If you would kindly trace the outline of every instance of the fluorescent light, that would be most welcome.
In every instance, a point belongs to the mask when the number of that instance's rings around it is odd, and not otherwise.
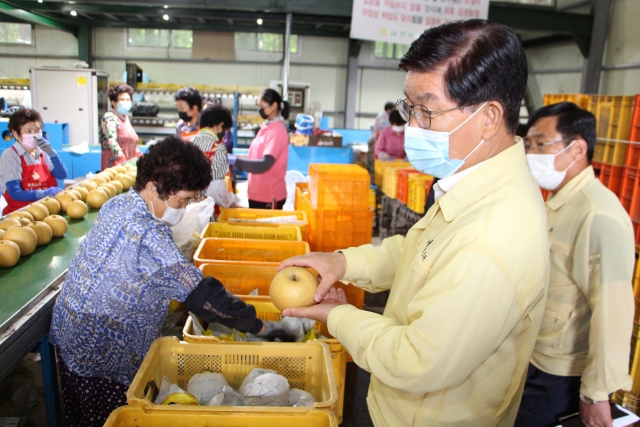
[[[262,25],[263,23],[263,21],[260,17],[258,20],[257,18],[257,23],[258,25]]]
[[[168,5],[164,5],[164,9],[168,9],[169,6]]]
[[[77,12],[75,10],[71,10],[70,13],[70,15],[75,17],[76,15],[77,17]]]
[[[164,20],[166,21],[170,19],[170,18],[168,14],[164,14],[163,17]]]
[[[38,0],[38,3],[43,3],[43,0]]]

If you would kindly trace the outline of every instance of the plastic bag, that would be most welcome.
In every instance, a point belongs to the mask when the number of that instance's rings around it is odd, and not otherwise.
[[[176,384],[171,383],[171,381],[165,375],[162,379],[160,388],[156,399],[154,403],[160,405],[166,400],[169,395],[173,394],[182,393],[187,393]]]
[[[188,381],[187,391],[195,397],[201,405],[209,405],[209,403],[216,395],[220,394],[225,386],[229,386],[225,378],[222,374],[218,373],[205,372],[205,373],[196,374]],[[220,402],[222,402],[223,395],[220,399]],[[210,405],[214,407],[219,405]]]
[[[296,389],[291,389],[289,396],[289,406],[298,407],[307,407],[312,408],[316,401],[312,394],[302,390]]]
[[[223,387],[221,391],[213,397],[210,401],[205,404],[208,406],[244,406],[244,400],[241,395],[237,392],[231,387],[227,385]]]
[[[295,342],[302,342],[309,331],[312,330],[315,325],[315,321],[310,319],[289,317],[283,317],[280,322],[280,326],[286,331],[295,337]]]
[[[290,387],[286,378],[276,373],[268,373],[258,376],[252,381],[245,385],[243,381],[244,391],[243,395],[245,406],[288,406],[289,402]]]
[[[253,383],[256,378],[260,376],[268,373],[277,374],[275,370],[259,368],[254,368],[245,378],[242,383],[238,391],[243,397],[246,393],[246,387],[251,383]]]
[[[206,224],[210,222],[214,208],[214,200],[208,197],[201,202],[189,204],[186,209],[183,219],[175,226],[171,228],[173,235],[174,242],[189,261],[193,261],[193,255],[195,251],[194,246],[194,242],[196,249],[199,242],[199,234]]]

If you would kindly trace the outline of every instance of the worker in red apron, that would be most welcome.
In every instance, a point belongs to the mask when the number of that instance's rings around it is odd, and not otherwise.
[[[62,180],[67,177],[67,169],[49,142],[42,135],[43,122],[39,113],[32,109],[22,109],[12,115],[9,121],[9,129],[16,140],[15,144],[3,152],[0,158],[0,185],[7,204],[2,213],[5,215],[24,207],[38,200],[48,196],[54,196],[62,190],[58,186],[58,180]]]
[[[128,114],[132,107],[131,95],[133,94],[133,90],[129,85],[123,84],[115,84],[109,88],[108,93],[112,108],[112,111],[106,112],[101,121],[101,144],[102,148],[101,165],[101,169],[103,170],[109,167],[116,166],[134,158],[142,156],[142,153],[138,150],[137,146],[139,138],[131,124]]]

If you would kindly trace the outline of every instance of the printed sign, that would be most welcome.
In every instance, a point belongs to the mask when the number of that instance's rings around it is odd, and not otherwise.
[[[87,79],[86,75],[77,75],[77,85],[78,87],[87,85]]]
[[[473,19],[488,19],[489,0],[353,0],[353,6],[350,38],[405,44],[409,44],[427,29],[436,26],[453,21]]]

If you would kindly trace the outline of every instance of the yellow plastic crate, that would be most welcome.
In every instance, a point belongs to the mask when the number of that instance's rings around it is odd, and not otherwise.
[[[111,414],[103,427],[176,427],[180,426],[199,427],[245,427],[249,426],[262,427],[338,427],[338,422],[333,413],[325,410],[310,410],[293,414],[283,413],[277,408],[262,407],[251,410],[240,411],[217,406],[216,411],[206,411],[202,410],[184,411],[178,410],[167,413],[163,411],[148,411],[143,408],[132,406],[125,406],[117,409]]]
[[[410,163],[402,160],[397,159],[393,161],[384,161],[377,159],[374,162],[374,184],[383,189],[384,173],[387,167],[395,167],[399,165],[403,168],[407,168],[412,167]]]
[[[261,222],[260,219],[295,215],[298,220],[294,223],[282,223],[278,225],[295,225],[300,227],[303,241],[307,239],[308,223],[308,219],[305,213],[297,210],[291,211],[264,209],[227,208],[221,210],[221,212],[217,219],[217,222],[238,223],[245,225],[259,226],[272,225],[272,223]]]
[[[341,343],[330,335],[326,325],[317,323],[316,327],[322,335],[329,338],[321,340],[329,346],[331,354],[331,359],[334,372],[338,397],[335,409],[335,413],[339,423],[343,420],[344,392],[347,360],[351,361],[350,357]],[[242,300],[256,308],[256,314],[259,319],[277,321],[282,318],[282,313],[274,306],[269,297],[259,296],[241,296]],[[193,328],[193,321],[189,315],[183,329],[183,336],[185,341],[189,343],[214,344],[223,342],[215,336],[204,336],[194,335]]]
[[[304,182],[299,182],[301,183],[296,183],[296,192],[294,202],[294,209],[297,210],[302,211],[300,199],[300,195],[302,194],[306,194],[308,198],[308,194],[309,190],[308,187],[308,183]],[[305,212],[308,218],[309,213]]]
[[[163,337],[154,341],[143,361],[126,394],[128,404],[140,406],[159,413],[188,413],[204,411],[215,412],[220,407],[169,405],[154,405],[150,398],[152,391],[147,386],[152,380],[158,386],[164,376],[186,391],[188,380],[194,375],[206,371],[222,374],[230,386],[237,390],[246,376],[255,368],[273,369],[288,380],[290,387],[300,389],[311,393],[317,401],[312,408],[334,411],[338,397],[330,349],[324,342],[312,341],[304,343],[242,343],[224,342],[216,345],[180,342],[176,337]],[[302,414],[308,412],[309,408],[278,407],[278,412],[285,414]],[[264,407],[237,407],[239,412],[261,411]]]
[[[201,233],[201,239],[214,237],[225,238],[263,240],[277,240],[302,241],[302,237],[300,227],[296,226],[278,225],[251,226],[238,223],[226,223],[214,222],[206,225]]]
[[[398,171],[402,169],[410,168],[412,166],[406,162],[395,162],[390,165],[385,167],[382,185],[382,191],[390,198],[394,199],[396,198],[398,179]]]
[[[594,95],[590,97],[590,110],[597,118],[596,132],[598,140],[596,144],[593,161],[615,166],[623,166],[624,160],[628,143],[615,141],[627,141],[629,137],[634,101],[634,96],[604,96]]]
[[[354,164],[310,164],[308,172],[308,185],[311,203],[315,210],[354,210],[367,208],[368,203],[368,191],[370,187],[370,176],[366,169]]]
[[[376,198],[376,192],[374,189],[370,188],[369,191],[369,195],[368,204],[369,208],[375,211],[377,207]]]
[[[232,264],[239,268],[243,268],[243,266],[259,264],[276,266],[288,258],[309,253],[309,243],[301,241],[288,241],[266,240],[208,238],[202,239],[194,255],[194,264],[198,267],[204,263],[219,264]]]
[[[425,212],[424,208],[426,203],[426,197],[433,181],[433,177],[425,174],[410,174],[408,177],[408,187],[407,206],[413,211],[419,214],[423,214]]]
[[[583,109],[588,109],[589,105],[589,95],[581,94],[545,94],[543,98],[543,105],[545,106],[561,102],[571,102],[577,105]]]

